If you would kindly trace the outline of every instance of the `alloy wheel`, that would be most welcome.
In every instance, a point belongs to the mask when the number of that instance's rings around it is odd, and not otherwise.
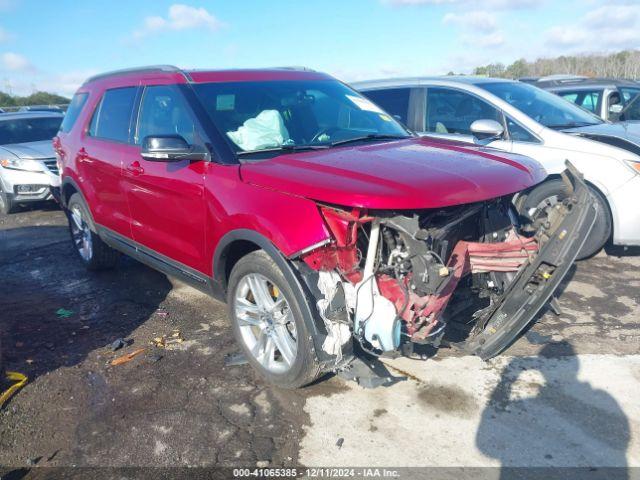
[[[274,373],[284,373],[291,368],[295,360],[297,352],[297,333],[292,311],[284,294],[276,285],[263,275],[255,273],[244,275],[236,289],[234,300],[234,312],[242,338],[251,355],[267,370]]]
[[[76,248],[83,260],[87,261],[87,262],[91,260],[93,252],[93,248],[90,228],[84,219],[80,208],[77,205],[72,207],[71,212],[71,231],[73,240]]]

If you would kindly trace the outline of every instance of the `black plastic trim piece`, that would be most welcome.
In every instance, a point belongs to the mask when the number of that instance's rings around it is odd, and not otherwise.
[[[589,234],[597,217],[597,206],[592,200],[591,194],[581,174],[567,161],[567,169],[563,173],[563,177],[573,188],[574,205],[570,213],[566,215],[551,238],[543,245],[535,259],[527,266],[519,271],[507,290],[499,299],[495,308],[487,320],[485,329],[469,339],[464,346],[466,350],[479,356],[484,360],[494,357],[510,346],[546,303],[568,272]],[[539,269],[544,263],[555,268],[550,278],[534,289],[531,284]]]

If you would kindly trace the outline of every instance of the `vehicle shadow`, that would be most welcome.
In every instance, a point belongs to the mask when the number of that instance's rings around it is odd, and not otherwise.
[[[572,347],[564,347],[565,355],[558,355],[552,344],[543,347],[538,357],[513,357],[502,370],[500,381],[494,389],[482,414],[476,437],[476,445],[483,454],[500,462],[500,478],[591,479],[623,480],[629,478],[626,455],[630,440],[630,422],[613,396],[579,379],[580,361]]]
[[[72,246],[66,225],[21,227],[0,230],[0,278],[4,279],[0,293],[0,335],[5,368],[26,374],[31,381],[61,367],[70,367],[79,364],[94,350],[108,346],[117,338],[125,338],[156,311],[173,286],[166,277],[126,257],[122,257],[118,268],[112,271],[100,272],[87,272]]]

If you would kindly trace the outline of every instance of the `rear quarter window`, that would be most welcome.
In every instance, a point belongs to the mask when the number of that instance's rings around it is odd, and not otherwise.
[[[59,132],[67,133],[71,131],[88,98],[88,93],[76,93],[73,97],[69,105],[62,122],[60,128]]]
[[[130,135],[131,119],[137,91],[137,87],[125,87],[106,90],[99,104],[94,112],[91,122],[88,134],[93,137],[125,143],[129,143]]]

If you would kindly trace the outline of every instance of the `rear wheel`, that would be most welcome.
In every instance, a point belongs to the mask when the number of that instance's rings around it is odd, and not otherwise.
[[[67,206],[67,214],[71,236],[75,249],[88,270],[101,270],[110,269],[116,266],[120,253],[108,246],[92,229],[89,213],[80,195],[76,193],[71,196]]]
[[[309,333],[304,320],[301,306],[296,298],[307,298],[292,289],[298,287],[287,282],[282,272],[267,253],[261,250],[250,253],[238,261],[234,267],[229,278],[228,301],[232,326],[236,340],[240,345],[249,362],[267,382],[285,388],[298,388],[311,382],[319,376],[320,370]]]
[[[542,184],[532,190],[523,200],[520,204],[518,209],[520,213],[528,216],[534,219],[545,215],[545,209],[552,208],[555,204],[560,203],[569,196],[569,190],[563,181],[559,179],[553,179]],[[578,260],[586,259],[594,255],[600,251],[611,237],[612,229],[612,219],[606,201],[601,194],[592,188],[589,188],[591,194],[594,202],[598,204],[598,211],[596,220],[588,237],[581,249],[577,257]]]

